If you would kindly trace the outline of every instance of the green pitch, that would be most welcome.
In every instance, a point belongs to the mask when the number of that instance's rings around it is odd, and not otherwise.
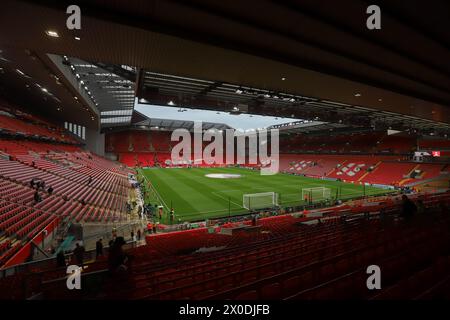
[[[363,186],[340,182],[322,180],[284,174],[279,174],[271,176],[261,176],[259,171],[240,168],[177,168],[169,169],[153,168],[139,170],[139,174],[145,179],[147,187],[146,198],[146,203],[156,204],[164,206],[164,212],[163,222],[168,222],[167,212],[173,207],[175,215],[175,222],[200,220],[221,217],[246,213],[247,211],[243,206],[243,194],[249,194],[267,192],[275,192],[279,194],[279,206],[284,207],[304,204],[302,193],[303,188],[325,187],[331,189],[331,196],[334,200],[339,192],[339,199],[343,200],[366,195],[384,194],[388,190],[366,186],[365,191]],[[213,173],[232,174],[238,174],[242,177],[235,179],[219,179],[209,178],[204,175]]]

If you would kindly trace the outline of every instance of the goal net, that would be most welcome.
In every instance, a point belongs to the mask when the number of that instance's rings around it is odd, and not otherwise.
[[[244,194],[243,197],[243,207],[247,209],[248,210],[254,210],[266,208],[272,208],[278,205],[278,194],[274,192],[264,192],[266,193]]]
[[[302,191],[302,200],[308,202],[314,202],[319,201],[326,200],[331,198],[331,190],[330,188],[322,187],[317,187],[313,188],[303,188]]]

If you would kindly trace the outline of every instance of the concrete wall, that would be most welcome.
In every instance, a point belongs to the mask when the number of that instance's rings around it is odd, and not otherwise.
[[[96,130],[88,128],[86,128],[86,133],[85,137],[86,147],[88,150],[93,152],[99,155],[104,156],[105,152],[105,135]]]
[[[105,159],[106,158],[113,161],[118,161],[118,155],[114,153],[112,153],[108,152],[110,153],[105,153],[104,157],[105,155]]]

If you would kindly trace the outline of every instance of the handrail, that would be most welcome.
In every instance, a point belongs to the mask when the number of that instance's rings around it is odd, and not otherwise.
[[[55,256],[34,261],[25,262],[20,264],[0,269],[0,279],[17,274],[29,272],[34,268],[37,269],[44,268],[47,270],[37,271],[33,270],[33,275],[43,274],[49,271],[48,267],[52,269],[49,270],[54,270],[56,262],[55,257]],[[85,251],[84,256],[85,261],[91,261],[96,255],[96,249]],[[65,258],[70,261],[72,259],[73,253],[64,253]],[[103,246],[103,254],[106,256],[109,250],[109,246]],[[136,246],[137,241],[130,241],[125,245],[130,246]],[[85,264],[90,264],[89,262]]]

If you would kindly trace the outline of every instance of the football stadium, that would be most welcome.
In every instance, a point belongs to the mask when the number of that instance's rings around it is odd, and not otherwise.
[[[261,176],[258,171],[240,168],[205,168],[193,169],[179,168],[171,170],[142,169],[143,180],[147,182],[148,194],[145,200],[146,203],[153,203],[169,211],[173,207],[175,221],[191,221],[230,216],[276,206],[289,207],[299,206],[312,203],[327,202],[357,198],[361,198],[365,196],[386,194],[392,191],[370,186],[317,179],[286,174],[279,174],[275,176]],[[210,178],[211,175],[220,175],[219,178]],[[201,185],[201,191],[195,188]],[[219,180],[211,182],[211,179]],[[232,175],[230,179],[226,177]]]
[[[47,1],[3,0],[0,15],[0,300],[126,300],[259,301],[342,300],[446,300],[450,299],[450,7],[449,1],[378,1],[373,6],[362,0],[339,1],[339,9],[326,1],[175,1]],[[253,313],[266,315],[264,308]]]

